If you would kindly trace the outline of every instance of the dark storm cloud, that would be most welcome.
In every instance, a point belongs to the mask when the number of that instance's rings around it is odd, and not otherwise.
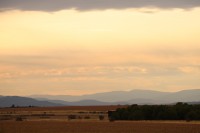
[[[0,0],[0,11],[11,10],[16,9],[20,10],[35,11],[55,11],[67,9],[71,9],[73,8],[77,10],[95,10],[114,9],[118,9],[135,8],[150,7],[165,8],[163,9],[172,8],[179,8],[186,9],[190,8],[199,7],[200,5],[200,0]]]

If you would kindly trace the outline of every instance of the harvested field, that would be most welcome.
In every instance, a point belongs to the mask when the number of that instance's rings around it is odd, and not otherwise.
[[[124,107],[126,106],[71,106],[69,107],[50,107],[18,108],[6,108],[0,109],[0,133],[200,133],[200,122],[172,121],[121,121],[109,122],[108,117],[108,110],[114,110],[117,108]],[[103,120],[99,120],[99,116],[103,116],[104,118]],[[21,118],[18,120],[16,119]]]
[[[99,120],[99,117],[102,116],[104,120],[108,120],[108,110],[114,110],[117,108],[122,107],[126,107],[124,106],[67,106],[65,107],[34,107],[28,108],[30,107],[22,108],[4,108],[0,109],[0,120],[14,120],[19,117],[20,117],[24,120],[29,121],[54,120],[58,120],[65,121],[71,119],[71,116],[73,116],[72,119],[80,120],[82,121],[87,119],[94,120]]]
[[[101,111],[116,110],[118,108],[123,108],[128,106],[118,105],[111,105],[109,106],[69,106],[53,107],[29,107],[31,108],[27,107],[13,108],[0,108],[0,112],[9,111],[54,111],[69,110],[73,110],[78,111],[76,110],[81,110],[86,111],[84,110],[91,111]]]
[[[21,122],[9,121],[3,121],[5,122],[0,122],[0,133],[200,133],[200,123],[188,122],[173,122],[143,121],[128,121],[106,122],[88,122],[75,122],[53,121],[25,121]]]

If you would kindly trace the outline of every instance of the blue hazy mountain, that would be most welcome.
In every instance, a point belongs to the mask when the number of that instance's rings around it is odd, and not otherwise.
[[[102,105],[115,105],[122,104],[120,105],[135,104],[172,104],[178,102],[185,102],[197,104],[200,102],[200,89],[194,89],[192,90],[186,90],[175,92],[163,92],[147,90],[143,90],[121,91],[115,91],[111,92],[99,93],[87,95],[78,96],[60,95],[33,95],[28,97],[10,96],[0,96],[0,107],[9,107],[13,105],[13,104],[17,106],[30,106],[28,105],[35,106],[81,106]]]

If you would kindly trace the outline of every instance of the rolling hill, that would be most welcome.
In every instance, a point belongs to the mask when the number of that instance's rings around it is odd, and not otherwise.
[[[62,106],[62,104],[49,102],[50,101],[41,101],[30,98],[25,97],[13,96],[2,96],[4,97],[0,97],[0,107],[11,107],[12,105],[19,106]]]
[[[195,89],[191,90],[186,90],[175,92],[163,92],[148,90],[142,90],[122,91],[117,91],[111,92],[99,93],[87,95],[78,96],[60,95],[54,95],[56,96],[50,95],[38,95],[30,96],[30,97],[38,99],[40,99],[42,98],[46,100],[60,100],[70,102],[76,102],[84,100],[89,100],[87,99],[94,100],[109,103],[116,103],[137,104],[135,103],[142,104],[165,104],[179,102],[191,102],[200,101],[200,89]]]
[[[178,102],[185,102],[193,104],[198,104],[200,100],[200,89],[194,89],[192,90],[185,90],[177,92],[163,92],[147,90],[143,90],[121,91],[117,91],[111,92],[99,93],[88,95],[77,96],[59,95],[54,96],[50,95],[36,95],[27,97],[9,96],[1,96],[0,99],[0,107],[9,107],[13,105],[13,104],[17,106],[30,106],[28,105],[35,106],[77,106],[106,105],[115,105],[122,104],[120,105],[135,104],[172,104]]]

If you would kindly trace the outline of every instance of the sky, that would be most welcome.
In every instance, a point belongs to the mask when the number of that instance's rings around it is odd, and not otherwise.
[[[55,0],[0,0],[0,95],[32,95],[37,94],[60,95],[76,95],[91,94],[100,92],[117,91],[127,91],[137,89],[154,90],[172,92],[191,89],[200,89],[200,16],[200,0]]]

